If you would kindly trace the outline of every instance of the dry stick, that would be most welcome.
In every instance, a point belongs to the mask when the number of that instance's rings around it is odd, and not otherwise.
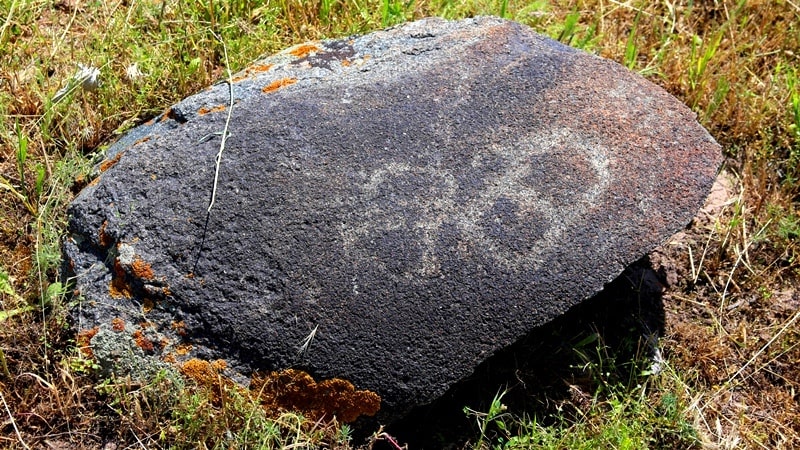
[[[14,429],[16,434],[19,441],[25,449],[30,450],[30,449],[24,441],[19,430],[17,426],[14,418],[7,404],[2,392],[0,392],[0,398],[10,419],[10,421]]]
[[[207,211],[209,214],[214,204],[218,182],[221,160],[228,134],[228,130],[234,105],[233,90],[233,81],[228,56],[227,48],[223,40],[215,33],[213,33],[216,39],[219,40],[223,47],[226,69],[228,77],[227,81],[229,88],[229,105],[228,112],[224,128],[221,137],[220,149],[215,158],[215,172],[211,198]]]

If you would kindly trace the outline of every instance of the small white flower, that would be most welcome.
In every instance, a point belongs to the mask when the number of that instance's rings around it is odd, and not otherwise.
[[[129,81],[134,81],[144,76],[138,67],[138,63],[134,63],[126,68],[126,75]]]

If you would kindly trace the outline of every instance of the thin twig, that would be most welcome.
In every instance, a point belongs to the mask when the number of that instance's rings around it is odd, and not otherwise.
[[[214,204],[217,189],[221,160],[225,146],[226,141],[228,137],[228,130],[234,105],[233,90],[233,82],[228,55],[227,48],[224,41],[215,32],[214,34],[215,38],[220,41],[223,47],[226,69],[228,77],[227,81],[229,88],[229,105],[228,112],[224,128],[221,137],[220,147],[215,159],[215,172],[211,198],[207,211],[210,212]]]
[[[19,441],[25,449],[30,450],[30,449],[24,441],[18,428],[15,420],[7,404],[2,392],[0,392],[0,398],[10,419],[10,422],[12,425]]]

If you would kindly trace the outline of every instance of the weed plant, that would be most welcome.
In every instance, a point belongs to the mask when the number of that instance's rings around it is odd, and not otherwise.
[[[348,428],[332,423],[312,423],[292,411],[272,418],[246,397],[231,393],[230,402],[215,405],[211,393],[189,381],[163,374],[143,386],[101,376],[92,360],[79,350],[68,324],[67,280],[59,279],[60,241],[65,231],[65,206],[91,178],[91,168],[110,141],[184,97],[243,68],[256,57],[302,41],[363,33],[432,14],[453,19],[481,14],[502,15],[568,44],[616,61],[659,84],[687,104],[725,149],[732,196],[711,214],[700,215],[690,229],[672,239],[660,251],[672,276],[665,291],[666,333],[660,344],[666,359],[663,370],[629,383],[602,369],[604,358],[586,359],[597,389],[576,391],[571,407],[582,414],[511,415],[501,408],[506,398],[499,394],[485,410],[471,410],[475,425],[470,441],[478,448],[645,448],[671,445],[707,448],[794,448],[800,446],[800,297],[798,293],[800,216],[800,8],[796,1],[719,0],[715,1],[493,0],[243,0],[194,2],[141,0],[92,2],[84,0],[0,0],[0,418],[0,448],[100,448],[111,441],[121,448],[216,448],[351,447]],[[389,443],[390,435],[378,433],[375,437]]]

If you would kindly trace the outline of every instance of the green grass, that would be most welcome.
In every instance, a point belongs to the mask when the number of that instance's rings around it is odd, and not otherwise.
[[[269,416],[254,399],[233,389],[226,404],[217,404],[209,389],[179,376],[161,375],[143,385],[102,377],[94,363],[80,351],[67,323],[68,280],[59,279],[60,243],[66,227],[66,205],[91,178],[91,168],[110,141],[179,100],[243,68],[255,58],[303,41],[363,33],[433,14],[453,19],[482,14],[503,15],[568,44],[615,60],[667,89],[689,106],[723,146],[736,183],[736,201],[669,248],[684,274],[668,293],[668,332],[663,342],[668,368],[655,375],[618,376],[619,368],[639,367],[643,361],[618,361],[584,343],[587,368],[598,389],[580,393],[561,414],[511,415],[502,409],[503,396],[496,397],[487,411],[471,411],[475,424],[473,446],[483,448],[683,448],[696,447],[790,448],[800,441],[800,419],[795,394],[800,387],[800,339],[794,294],[799,281],[800,191],[800,10],[795,2],[775,2],[767,6],[743,0],[714,2],[449,0],[303,0],[185,2],[174,0],[90,1],[0,0],[0,395],[0,448],[40,447],[47,440],[99,448],[105,440],[157,448],[281,448],[292,445],[348,448],[349,429],[338,424],[318,424],[292,412]],[[78,64],[99,69],[99,85],[91,91],[75,80]]]

